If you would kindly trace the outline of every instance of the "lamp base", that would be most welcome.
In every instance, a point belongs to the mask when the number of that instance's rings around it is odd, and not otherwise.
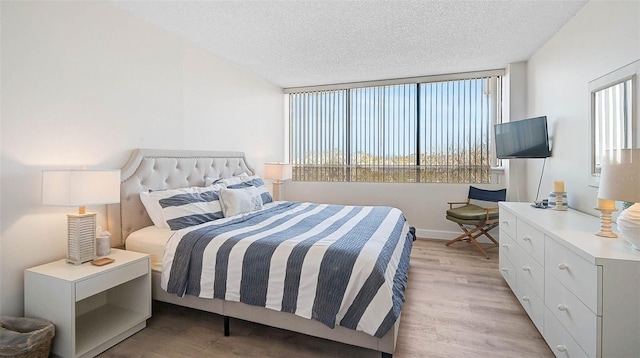
[[[278,180],[277,180],[273,182],[273,197],[274,201],[277,201],[281,200],[282,189],[283,185],[281,185],[285,182]]]
[[[67,214],[68,222],[67,257],[66,262],[78,265],[95,259],[96,255],[96,243],[95,239],[96,233],[96,213],[87,213],[83,214]]]
[[[614,209],[610,209],[594,208],[601,212],[600,218],[601,220],[601,224],[600,231],[594,234],[595,235],[608,238],[617,238],[618,236],[611,230],[612,226],[612,212],[617,211]]]
[[[631,244],[634,249],[640,250],[640,203],[636,203],[620,213],[617,219],[617,226],[621,237]]]

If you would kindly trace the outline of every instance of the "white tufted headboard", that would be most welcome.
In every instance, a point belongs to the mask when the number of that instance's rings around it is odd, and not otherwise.
[[[196,186],[204,186],[206,177],[215,178],[222,178],[246,173],[250,175],[254,174],[253,170],[247,165],[243,152],[196,151],[174,150],[135,149],[128,161],[121,170],[121,182],[120,205],[108,205],[109,229],[112,233],[111,246],[120,246],[124,244],[126,239],[131,232],[153,224],[147,214],[139,196],[141,192],[150,190],[160,190]]]

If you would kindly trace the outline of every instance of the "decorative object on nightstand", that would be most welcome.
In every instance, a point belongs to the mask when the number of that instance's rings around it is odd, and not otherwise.
[[[111,246],[110,243],[111,235],[109,231],[105,231],[98,225],[96,233],[96,256],[100,257],[101,256],[105,256],[109,254]]]
[[[265,178],[275,180],[273,183],[273,195],[275,201],[280,200],[283,181],[288,180],[292,178],[292,165],[288,163],[274,162],[265,163]]]
[[[120,170],[43,170],[42,175],[42,205],[79,207],[78,214],[67,214],[68,221],[67,228],[68,232],[67,241],[67,262],[77,265],[93,260],[96,254],[96,213],[87,213],[84,206],[118,203],[120,199]]]
[[[640,250],[640,149],[617,149],[605,151],[601,161],[601,171],[600,184],[598,192],[599,206],[602,199],[607,199],[606,206],[610,209],[614,200],[626,201],[636,203],[631,206],[619,214],[617,221],[620,236],[630,243],[634,249]],[[615,210],[615,203],[612,208]]]

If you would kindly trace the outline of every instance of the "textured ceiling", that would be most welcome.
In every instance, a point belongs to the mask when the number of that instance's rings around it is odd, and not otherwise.
[[[114,1],[113,4],[190,41],[282,87],[292,87],[432,75],[504,68],[507,64],[526,60],[576,14],[586,1],[521,0],[513,1],[319,1]]]

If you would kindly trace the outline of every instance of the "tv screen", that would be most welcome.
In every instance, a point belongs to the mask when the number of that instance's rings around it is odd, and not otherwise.
[[[496,154],[498,159],[519,158],[544,158],[552,156],[549,146],[546,115],[540,117],[532,118],[494,125],[495,134]]]

